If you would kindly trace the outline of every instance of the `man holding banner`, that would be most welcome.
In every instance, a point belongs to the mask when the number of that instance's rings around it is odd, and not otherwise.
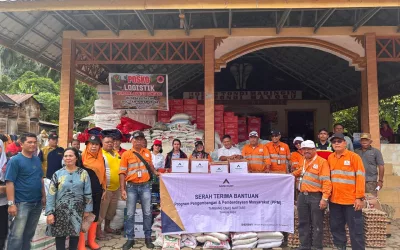
[[[317,155],[314,142],[310,140],[307,140],[301,143],[301,147],[305,159],[303,161],[298,169],[292,174],[296,177],[300,177],[298,188],[300,192],[297,203],[299,216],[299,230],[300,246],[298,250],[316,249],[321,250],[323,249],[323,228],[324,210],[328,204],[328,198],[330,197],[332,189],[332,184],[330,178],[330,169],[327,161],[321,157]],[[311,236],[311,229],[310,221],[312,224],[313,231]]]

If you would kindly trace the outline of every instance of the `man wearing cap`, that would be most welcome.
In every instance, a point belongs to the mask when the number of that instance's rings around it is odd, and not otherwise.
[[[358,250],[365,249],[362,208],[364,207],[365,191],[365,172],[362,160],[359,155],[347,149],[347,143],[343,134],[339,133],[335,133],[331,138],[331,142],[335,152],[328,157],[328,162],[331,171],[332,193],[329,206],[330,212],[330,224],[334,245],[340,250],[345,250],[347,243],[345,225],[347,224],[349,228],[352,250]]]
[[[314,142],[310,140],[307,140],[301,143],[301,148],[304,155],[304,159],[301,163],[299,168],[293,173],[294,177],[301,178],[297,187],[300,192],[297,203],[297,205],[299,216],[299,230],[300,244],[299,250],[306,250],[310,249],[323,250],[323,230],[324,210],[328,204],[328,200],[331,194],[332,186],[330,179],[330,172],[328,162],[317,154]],[[313,229],[311,233],[311,225]]]
[[[122,158],[122,155],[126,150],[121,147],[121,138],[122,140],[121,136],[118,136],[114,138],[114,151],[115,149]]]
[[[266,145],[266,149],[267,148],[271,157],[271,172],[289,173],[288,172],[288,164],[290,160],[290,150],[288,145],[280,141],[281,137],[281,133],[278,131],[272,131],[271,134],[271,140],[272,141],[267,144]]]
[[[334,131],[332,132],[342,134],[344,133],[344,125],[343,125],[340,123],[335,123],[333,129],[334,127]],[[344,138],[346,141],[346,145],[347,149],[354,152],[354,148],[351,138],[347,136],[344,136]]]
[[[139,131],[133,133],[131,142],[132,142],[133,147],[122,155],[119,174],[120,180],[121,195],[122,199],[127,201],[127,217],[124,228],[128,239],[126,243],[123,245],[123,249],[127,250],[131,248],[135,245],[134,237],[135,237],[134,231],[136,203],[140,199],[142,207],[144,220],[143,221],[143,227],[145,235],[145,243],[147,248],[154,248],[151,238],[152,215],[151,202],[151,192],[150,188],[151,174],[158,175],[152,163],[152,158],[151,153],[148,149],[143,148],[145,137],[143,133]]]
[[[243,157],[241,154],[240,150],[232,145],[231,135],[224,135],[222,138],[222,143],[223,145],[224,146],[219,149],[218,150],[218,157],[219,161],[225,161],[237,159],[242,159]]]
[[[299,167],[303,160],[303,153],[301,147],[301,143],[305,140],[301,137],[296,137],[293,141],[294,146],[296,147],[297,151],[291,153],[290,160],[291,172],[292,172],[299,168]]]
[[[102,142],[103,146],[102,149],[102,153],[106,170],[107,184],[106,194],[105,198],[101,203],[100,212],[97,226],[96,237],[98,240],[102,240],[107,239],[103,233],[102,228],[102,224],[103,220],[105,221],[104,230],[107,233],[113,233],[117,234],[120,232],[117,230],[112,230],[110,226],[111,221],[114,217],[116,213],[117,205],[118,201],[121,196],[120,192],[119,173],[120,164],[121,158],[117,151],[114,150],[114,139],[112,135],[108,134],[103,136]]]
[[[42,168],[44,175],[47,179],[51,179],[53,175],[57,170],[61,169],[63,165],[62,165],[64,149],[63,148],[58,146],[58,135],[53,133],[51,133],[48,137],[48,146],[43,147],[39,154],[40,155],[38,155],[42,162]]]
[[[371,144],[372,142],[370,133],[362,133],[360,139],[361,144],[361,148],[354,150],[362,159],[366,174],[366,179],[365,192],[373,194],[375,196],[377,196],[377,192],[383,187],[384,169],[384,161],[381,152],[377,149],[372,147]],[[379,170],[379,179],[378,176],[378,168]]]
[[[249,144],[245,145],[242,150],[242,154],[248,162],[248,171],[251,173],[268,173],[270,170],[271,162],[269,153],[265,146],[259,143],[259,134],[255,131],[249,132]]]

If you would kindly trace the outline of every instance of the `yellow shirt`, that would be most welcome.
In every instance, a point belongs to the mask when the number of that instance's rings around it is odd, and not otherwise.
[[[113,150],[114,156],[110,153],[104,150],[103,151],[103,155],[105,162],[106,169],[107,183],[107,190],[110,191],[114,191],[118,190],[120,186],[119,177],[119,171],[121,158],[117,151]]]
[[[47,170],[48,166],[48,155],[51,151],[55,149],[55,148],[47,146],[43,148],[42,149],[42,158],[43,156],[42,164],[43,176],[46,177]]]

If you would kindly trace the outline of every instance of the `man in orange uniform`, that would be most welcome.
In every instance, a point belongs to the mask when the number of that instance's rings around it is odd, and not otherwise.
[[[272,131],[271,134],[271,142],[266,145],[266,149],[267,148],[271,158],[271,172],[275,172],[288,173],[288,164],[290,160],[290,153],[289,146],[286,144],[280,141],[281,137],[281,133],[278,131]]]
[[[330,138],[335,152],[328,157],[328,161],[331,171],[332,193],[329,206],[330,212],[330,226],[334,244],[339,250],[346,249],[346,237],[345,224],[347,223],[350,233],[351,245],[353,250],[365,250],[362,208],[364,207],[365,189],[365,171],[362,160],[359,155],[346,149],[347,143],[343,134],[336,133]]]
[[[119,174],[120,181],[121,197],[122,199],[127,201],[127,218],[124,226],[128,240],[123,246],[123,250],[129,250],[135,245],[134,236],[134,231],[136,203],[140,198],[143,212],[143,227],[145,235],[145,244],[147,248],[154,248],[151,238],[152,215],[151,202],[151,193],[150,186],[151,176],[149,172],[150,170],[154,175],[158,175],[152,163],[152,157],[150,152],[147,148],[143,148],[145,137],[143,133],[139,131],[133,133],[132,138],[132,142],[133,148],[125,152],[122,156]]]
[[[248,162],[248,169],[250,173],[268,173],[271,165],[270,156],[267,149],[261,144],[259,144],[259,136],[257,132],[253,131],[249,133],[249,140],[250,144],[245,145],[242,150],[242,154],[244,157]]]
[[[300,178],[300,180],[298,188],[300,192],[297,204],[299,216],[299,230],[300,244],[299,250],[306,250],[310,249],[323,250],[323,230],[324,210],[328,204],[328,198],[331,196],[332,186],[330,179],[330,169],[327,161],[321,157],[317,155],[314,142],[310,140],[307,140],[301,143],[301,148],[304,154],[304,159],[301,163],[299,168],[293,173],[294,176]],[[313,232],[311,236],[311,226],[312,224]]]
[[[301,143],[305,140],[301,137],[296,137],[293,141],[294,146],[296,147],[297,151],[291,153],[290,160],[291,172],[293,172],[298,169],[301,165],[303,161],[304,157],[303,158],[303,153],[301,147]]]

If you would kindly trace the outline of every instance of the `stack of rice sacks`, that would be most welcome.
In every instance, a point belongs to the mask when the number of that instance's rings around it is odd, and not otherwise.
[[[201,243],[204,243],[203,248],[204,249],[230,249],[229,238],[228,233],[207,233],[203,234],[197,235],[196,240]]]
[[[117,206],[116,213],[110,224],[111,229],[115,230],[119,230],[123,229],[124,225],[124,210],[126,207],[126,201],[122,200],[119,200]]]
[[[280,247],[283,241],[284,237],[282,233],[280,232],[258,232],[257,235],[258,240],[257,243],[257,248],[271,248]]]
[[[233,233],[231,234],[232,244],[232,249],[241,249],[256,248],[258,240],[257,233],[253,232],[248,232],[244,233]]]
[[[154,220],[151,230],[155,233],[155,236],[156,240],[152,243],[157,247],[163,247],[163,245],[164,239],[162,234],[161,219],[161,214],[159,214]]]

